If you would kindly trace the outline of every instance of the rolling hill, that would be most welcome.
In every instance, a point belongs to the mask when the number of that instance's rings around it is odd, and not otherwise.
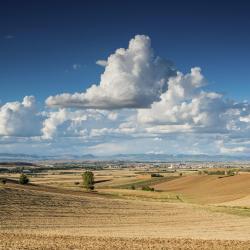
[[[172,192],[182,196],[184,200],[188,200],[193,202],[197,202],[203,204],[210,204],[227,202],[232,201],[243,198],[250,195],[250,174],[241,174],[233,176],[219,176],[205,175],[199,176],[195,175],[187,176],[170,181],[158,184],[154,186],[155,189],[163,191]]]

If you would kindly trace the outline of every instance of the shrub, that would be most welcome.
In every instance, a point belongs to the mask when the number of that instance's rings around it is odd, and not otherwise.
[[[2,178],[1,181],[1,183],[5,185],[7,181],[5,178]]]
[[[28,184],[29,183],[29,179],[25,174],[21,174],[19,178],[19,183],[23,185]]]
[[[83,183],[84,187],[88,190],[94,190],[94,176],[93,172],[89,171],[87,171],[82,175],[83,177]]]
[[[157,173],[153,173],[152,175],[151,173],[151,177],[165,177],[162,175]]]
[[[75,185],[79,185],[81,183],[79,182],[74,182]]]
[[[230,176],[234,176],[235,175],[235,171],[231,169],[227,171],[227,175]]]
[[[132,185],[131,188],[133,190],[135,190],[136,189],[134,185]]]
[[[180,177],[184,175],[183,174],[181,171],[179,174]]]
[[[182,201],[182,200],[179,195],[176,195],[176,199]]]
[[[142,190],[145,191],[154,191],[154,188],[152,188],[148,186],[142,186]]]

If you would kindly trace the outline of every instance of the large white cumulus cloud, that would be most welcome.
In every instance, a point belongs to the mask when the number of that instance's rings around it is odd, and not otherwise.
[[[185,131],[217,133],[223,133],[237,129],[240,121],[240,115],[245,112],[246,107],[243,103],[239,104],[235,102],[224,99],[223,95],[213,92],[205,92],[202,88],[206,83],[199,67],[191,68],[191,72],[185,75],[179,72],[178,72],[176,77],[171,77],[168,82],[168,90],[162,94],[159,101],[152,104],[151,108],[143,110],[139,108],[137,118],[139,123],[157,126],[156,128],[171,132],[173,127],[176,128],[186,128]]]
[[[9,102],[0,107],[0,136],[16,136],[25,137],[36,136],[40,135],[41,125],[41,117],[37,113],[35,102],[35,98],[32,96],[25,96],[22,102]]]
[[[83,93],[67,94],[69,93],[49,97],[46,101],[47,106],[68,107],[85,108],[108,109],[131,108],[142,108],[149,107],[153,102],[158,100],[164,88],[169,77],[173,75],[175,72],[171,63],[157,57],[155,57],[151,46],[151,42],[149,36],[138,35],[131,39],[127,49],[121,48],[116,50],[114,54],[110,55],[105,64],[105,71],[101,76],[100,85],[93,85]]]

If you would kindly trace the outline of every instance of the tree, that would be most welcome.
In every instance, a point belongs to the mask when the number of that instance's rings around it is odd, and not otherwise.
[[[28,184],[29,183],[29,179],[25,174],[21,174],[19,178],[19,183],[23,185]]]
[[[94,176],[93,172],[89,171],[85,171],[87,172],[84,172],[82,176],[83,176],[83,183],[84,187],[88,190],[94,190]]]

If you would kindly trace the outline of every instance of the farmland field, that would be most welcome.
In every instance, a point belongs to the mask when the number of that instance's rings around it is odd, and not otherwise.
[[[214,203],[218,203],[232,201],[239,199],[245,198],[249,205],[247,197],[250,193],[250,174],[240,174],[233,176],[208,176],[210,175],[203,176],[199,176],[195,175],[191,176],[187,176],[174,180],[170,182],[166,182],[155,185],[155,189],[169,192],[180,193],[191,200],[197,202],[209,204]]]
[[[232,177],[218,178],[218,176],[202,176],[194,175],[178,177],[178,174],[167,174],[163,177],[154,179],[147,174],[138,173],[134,170],[122,169],[118,170],[108,170],[94,171],[96,178],[96,192],[85,192],[80,184],[74,182],[81,182],[81,171],[77,170],[65,171],[49,171],[40,175],[31,176],[31,185],[21,185],[14,181],[18,178],[18,174],[4,174],[9,181],[4,185],[0,185],[0,218],[1,222],[0,229],[0,249],[250,249],[250,217],[247,213],[249,206],[245,205],[244,198],[247,202],[250,194],[248,187],[250,175],[246,174]],[[218,192],[211,198],[214,189],[207,191],[209,182],[213,185],[217,180],[225,182],[223,192],[218,184]],[[237,200],[242,202],[236,204],[244,204],[246,212],[241,213],[228,210]],[[140,185],[145,183],[161,190],[153,192],[141,190]],[[139,185],[135,190],[130,190],[130,185]],[[192,181],[193,191],[187,184]],[[199,186],[199,190],[194,186],[195,182]],[[232,185],[226,185],[229,181]],[[193,193],[192,198],[188,197]],[[237,178],[241,178],[240,182]]]

